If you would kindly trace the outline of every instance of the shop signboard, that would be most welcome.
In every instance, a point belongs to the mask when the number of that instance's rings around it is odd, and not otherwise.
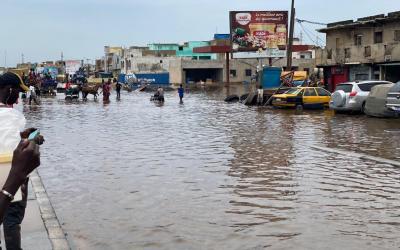
[[[288,18],[288,11],[230,11],[230,28],[232,48],[232,52],[244,52],[270,49],[277,50],[285,50],[287,42]]]

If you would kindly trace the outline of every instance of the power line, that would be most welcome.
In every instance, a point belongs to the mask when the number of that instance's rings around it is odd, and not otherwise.
[[[301,23],[305,22],[306,23],[318,25],[323,25],[323,26],[327,25],[326,23],[322,23],[318,22],[310,21],[296,18],[296,22]]]
[[[299,23],[300,26],[310,41],[317,45],[318,45],[312,37],[312,35],[310,35],[310,34],[304,27],[302,23]]]

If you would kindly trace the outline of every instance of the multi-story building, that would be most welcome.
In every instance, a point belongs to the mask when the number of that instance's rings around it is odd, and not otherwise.
[[[128,48],[114,47],[105,47],[105,55],[104,59],[105,71],[114,73],[115,77],[118,73],[127,74],[164,74],[168,73],[170,82],[174,84],[204,81],[213,82],[227,82],[227,76],[226,53],[230,54],[230,36],[226,35],[222,37],[216,35],[212,41],[193,41],[182,44],[174,43],[153,43],[145,47],[137,46],[132,46]],[[270,61],[266,58],[260,60],[256,58],[248,59],[230,59],[229,76],[231,82],[250,82],[256,71],[257,66],[261,64],[268,65]],[[293,53],[293,70],[304,70],[313,73],[315,66],[315,54],[313,46],[301,45],[298,39],[295,39],[295,44],[303,48],[302,51]],[[286,58],[275,58],[271,61],[272,65],[284,68],[286,65]],[[202,48],[223,48],[216,51],[218,52],[210,52],[202,50]],[[99,61],[96,65],[97,69],[101,68]]]
[[[109,72],[115,74],[119,74],[121,71],[121,60],[123,57],[124,50],[123,47],[115,47],[105,46],[104,49],[105,55],[103,59],[104,63],[104,70],[105,72]]]
[[[348,81],[376,79],[394,81],[400,81],[400,12],[392,12],[392,13],[360,18],[355,21],[350,20],[328,24],[326,28],[321,29],[318,31],[326,34],[326,47],[319,50],[317,50],[316,59],[318,67],[324,68],[325,79],[332,91],[337,84]]]
[[[193,60],[215,60],[217,59],[217,55],[212,53],[202,54],[204,53],[195,53],[193,50],[194,48],[207,46],[211,45],[209,41],[189,41],[181,45],[177,44],[156,44],[158,43],[148,45],[149,51],[157,52],[162,53],[170,52],[172,54],[170,55],[175,55],[179,57],[189,58]]]

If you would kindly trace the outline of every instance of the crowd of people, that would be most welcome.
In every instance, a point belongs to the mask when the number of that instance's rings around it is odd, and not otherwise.
[[[21,78],[24,83],[30,89],[25,91],[22,93],[22,97],[23,101],[28,100],[30,106],[34,103],[34,104],[39,105],[40,102],[39,102],[43,88],[47,86],[49,82],[53,83],[53,85],[56,83],[55,82],[53,78],[50,73],[51,72],[40,73],[36,73],[33,69],[29,71],[28,75],[26,75],[23,71]],[[52,92],[56,87],[56,86],[52,86],[53,90],[51,90]]]

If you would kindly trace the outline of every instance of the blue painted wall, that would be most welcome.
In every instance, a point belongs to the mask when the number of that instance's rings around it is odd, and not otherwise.
[[[281,81],[280,81],[282,69],[277,67],[264,67],[263,70],[261,77],[261,80],[263,89],[270,89],[279,88],[281,84]]]
[[[140,81],[145,81],[150,83],[153,84],[169,84],[169,73],[145,73],[143,74],[135,74],[135,75],[140,83]]]

